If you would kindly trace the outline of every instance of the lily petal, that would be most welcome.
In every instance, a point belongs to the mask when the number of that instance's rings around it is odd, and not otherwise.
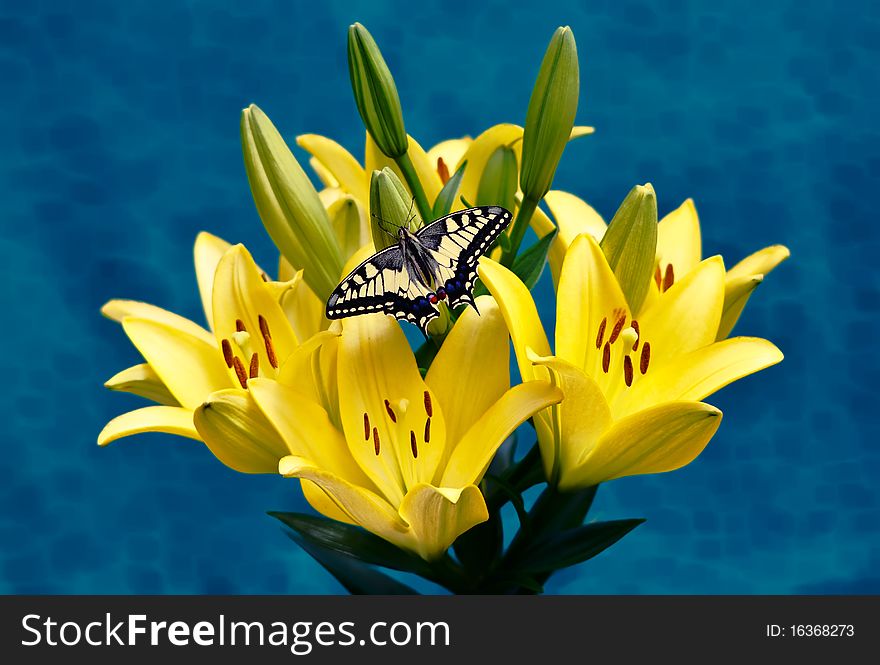
[[[564,391],[544,381],[529,381],[511,388],[492,404],[479,420],[475,422],[461,438],[453,450],[442,476],[441,485],[445,487],[460,487],[479,483],[497,450],[519,425],[542,410],[561,401]]]
[[[457,537],[474,526],[486,521],[489,517],[484,498],[479,489],[472,484],[463,488],[440,488],[427,484],[419,484],[409,491],[400,506],[399,512],[401,517],[408,522],[413,533],[417,553],[428,561],[441,557]]]
[[[667,360],[710,344],[715,340],[722,313],[724,296],[724,265],[720,256],[714,256],[703,261],[685,275],[683,279],[659,296],[655,304],[638,317],[644,339],[651,344],[651,366],[656,369]]]
[[[193,420],[199,435],[214,455],[227,466],[242,473],[276,473],[279,460],[291,453],[285,442],[257,405],[248,391],[237,389],[229,389],[213,393],[195,412]]]
[[[579,197],[564,191],[552,190],[547,193],[544,199],[559,229],[559,235],[567,248],[579,234],[589,233],[597,242],[601,240],[608,226],[598,212]]]
[[[204,231],[198,234],[194,246],[194,258],[196,277],[206,319],[210,328],[213,329],[213,317],[212,290],[217,266],[222,257],[231,246],[228,242],[214,235]]]
[[[281,295],[280,304],[297,340],[306,340],[325,329],[329,324],[325,317],[324,310],[324,304],[314,293],[303,279],[297,279],[295,283]]]
[[[499,146],[507,145],[512,147],[517,157],[517,163],[521,163],[522,138],[523,128],[513,124],[499,124],[489,128],[472,141],[456,168],[465,160],[469,163],[463,175],[459,194],[472,204],[475,203],[480,180],[489,158]]]
[[[150,304],[138,301],[114,299],[107,302],[101,309],[102,315],[120,323],[127,317],[132,317],[155,321],[177,329],[184,333],[202,340],[211,345],[215,344],[214,336],[208,331],[190,320],[166,310]]]
[[[655,371],[651,370],[623,395],[625,413],[644,409],[666,401],[699,401],[734,381],[781,362],[783,355],[775,345],[765,339],[746,337],[737,337],[712,344],[678,357]]]
[[[278,470],[281,475],[309,480],[321,488],[352,521],[369,531],[399,546],[412,550],[412,537],[410,533],[409,526],[390,503],[375,493],[351,483],[315,465],[308,460],[295,456],[288,456],[279,461]]]
[[[757,275],[734,277],[725,279],[725,294],[722,315],[717,334],[715,340],[722,340],[728,337],[733,329],[753,291],[763,282],[764,276],[758,273]]]
[[[790,252],[788,248],[782,245],[773,245],[760,250],[743,259],[727,272],[727,279],[734,279],[740,277],[760,274],[765,276],[770,273],[773,269],[790,256]]]
[[[457,139],[451,139],[440,142],[428,150],[427,155],[429,162],[437,168],[438,160],[442,158],[451,176],[458,168],[473,139],[468,137]]]
[[[384,314],[372,314],[344,319],[338,354],[338,385],[342,425],[353,457],[393,505],[399,505],[407,489],[421,482],[430,482],[444,453],[446,442],[445,421],[437,398],[423,381],[403,331],[394,319]]]
[[[360,201],[368,201],[368,178],[364,169],[358,162],[346,149],[336,142],[323,136],[315,134],[305,134],[297,137],[296,141],[299,146],[308,152],[322,164],[338,183],[341,188],[345,190]]]
[[[626,476],[670,471],[684,466],[692,461],[700,454],[716,431],[721,421],[721,412],[713,406],[698,402],[668,402],[639,412],[617,421],[600,439],[595,447],[574,468],[563,474],[560,480],[560,489],[583,487]]]
[[[537,375],[527,355],[527,348],[532,348],[540,356],[550,356],[550,347],[534,302],[528,289],[514,273],[498,263],[484,257],[480,262],[478,271],[480,277],[500,307],[511,336],[523,382],[546,377]]]
[[[440,177],[436,169],[436,161],[432,163],[423,149],[416,140],[410,136],[407,153],[411,160],[419,180],[425,192],[428,201],[433,202],[442,188]],[[367,132],[365,155],[365,171],[368,179],[374,170],[381,170],[386,166],[391,168],[405,185],[406,181],[396,163],[381,152],[371,137]],[[422,220],[426,224],[433,220]],[[370,182],[366,180],[366,187]]]
[[[559,275],[568,245],[563,241],[557,233],[550,246],[548,253],[548,261],[554,286],[558,285]],[[539,238],[544,238],[547,234],[557,231],[557,227],[540,207],[536,207],[529,224]],[[502,253],[500,247],[495,247],[490,255],[492,259],[497,261]],[[518,193],[516,197],[518,205],[522,204],[522,196]]]
[[[457,442],[505,392],[510,385],[508,332],[502,314],[494,299],[488,296],[480,296],[476,302],[476,308],[470,307],[465,310],[444,341],[424,380],[437,397],[443,409],[448,441],[452,443]]]
[[[657,255],[663,270],[667,264],[672,264],[674,274],[683,276],[700,262],[702,257],[701,234],[699,220],[693,200],[689,197],[680,207],[663,217],[658,224],[657,233]]]
[[[191,410],[185,408],[168,406],[149,406],[125,413],[111,420],[101,431],[97,441],[99,446],[104,446],[121,438],[147,432],[159,432],[172,434],[198,440],[200,437],[193,424],[193,414]]]
[[[143,363],[121,371],[104,383],[105,387],[111,390],[134,394],[166,406],[180,406],[179,402],[171,393],[159,377],[148,363]]]
[[[320,181],[325,187],[325,189],[319,192],[319,196],[324,192],[328,190],[338,190],[341,195],[343,192],[339,187],[339,183],[328,169],[315,157],[311,157],[309,160],[309,164],[317,176]]]
[[[191,335],[174,326],[154,320],[130,317],[125,317],[121,323],[125,332],[173,396],[185,407],[191,410],[199,406],[207,395],[217,390],[231,387],[231,382],[216,344]]]

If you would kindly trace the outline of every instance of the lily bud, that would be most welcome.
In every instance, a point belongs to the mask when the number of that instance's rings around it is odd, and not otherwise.
[[[522,170],[520,178],[520,185],[525,198],[539,202],[550,188],[557,167],[563,151],[571,135],[578,103],[579,89],[579,70],[575,40],[570,27],[561,27],[556,30],[547,49],[529,102],[524,129],[522,152]]]
[[[377,251],[397,243],[397,229],[405,226],[414,232],[422,226],[422,221],[415,207],[412,197],[392,169],[386,167],[381,171],[373,171],[370,186],[370,225],[373,242]]]
[[[646,295],[654,267],[657,239],[657,206],[656,197],[653,186],[649,183],[642,186],[636,186],[628,194],[610,222],[600,245],[618,281],[632,311],[637,313]]]
[[[348,36],[348,58],[350,78],[358,111],[366,128],[381,151],[394,160],[406,154],[408,147],[408,138],[404,125],[399,97],[393,78],[378,47],[367,29],[358,22],[350,26]]]
[[[475,204],[480,205],[497,205],[509,210],[514,210],[518,171],[516,155],[513,149],[505,145],[501,145],[489,157],[480,179]]]
[[[333,202],[328,208],[328,213],[331,219],[331,223],[333,228],[343,256],[350,257],[368,241],[369,237],[365,235],[366,225],[362,223],[360,206],[354,197],[346,195]]]
[[[326,299],[335,286],[343,266],[342,258],[325,209],[313,185],[268,117],[254,104],[242,111],[240,126],[245,167],[253,197],[259,214],[272,240],[291,265],[304,270],[304,280],[320,298]]]

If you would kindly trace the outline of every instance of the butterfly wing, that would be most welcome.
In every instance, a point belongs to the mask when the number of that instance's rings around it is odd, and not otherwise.
[[[422,246],[428,249],[437,263],[440,285],[445,289],[451,307],[466,303],[473,305],[472,291],[477,275],[478,259],[491,248],[494,242],[510,223],[512,216],[506,209],[496,206],[488,206],[461,210],[445,216],[425,226],[416,233],[416,237]]]

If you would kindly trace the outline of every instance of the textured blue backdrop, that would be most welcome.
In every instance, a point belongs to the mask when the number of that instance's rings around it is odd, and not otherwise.
[[[191,265],[191,241],[202,228],[249,245],[265,264],[273,256],[252,205],[243,171],[238,136],[238,111],[249,102],[259,103],[291,142],[298,132],[332,135],[359,155],[363,135],[346,80],[345,29],[354,19],[365,23],[380,43],[397,80],[409,130],[426,146],[447,137],[476,133],[498,121],[521,122],[543,49],[557,24],[573,26],[583,63],[580,121],[599,130],[568,149],[555,186],[577,192],[608,217],[633,183],[654,182],[663,213],[693,195],[703,220],[705,253],[723,252],[730,262],[767,243],[786,242],[794,256],[761,286],[737,330],[775,340],[787,355],[784,364],[738,383],[710,400],[727,412],[720,433],[697,463],[675,474],[621,480],[602,487],[594,514],[603,518],[646,516],[648,523],[597,559],[553,578],[549,592],[702,593],[880,592],[880,518],[876,398],[880,378],[875,333],[880,295],[876,203],[880,150],[877,73],[880,26],[874,2],[785,2],[610,2],[473,3],[448,0],[429,8],[413,2],[55,2],[4,3],[0,13],[0,124],[0,206],[3,306],[0,496],[0,592],[279,593],[338,592],[337,584],[286,539],[264,510],[302,508],[296,484],[276,478],[243,476],[226,469],[195,442],[154,434],[99,450],[94,440],[103,423],[140,401],[101,389],[102,381],[138,357],[118,328],[98,315],[99,305],[114,295],[142,299],[197,318],[201,316]]]

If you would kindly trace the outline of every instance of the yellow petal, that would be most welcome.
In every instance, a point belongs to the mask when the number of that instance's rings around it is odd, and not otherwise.
[[[134,317],[158,322],[178,329],[182,332],[202,340],[213,346],[215,342],[214,337],[211,333],[190,320],[166,310],[144,302],[129,300],[114,299],[109,301],[101,308],[101,312],[104,316],[120,323],[127,317]]]
[[[408,343],[400,327],[394,319],[384,314],[372,314],[344,319],[338,354],[338,387],[340,398],[339,407],[344,431],[353,457],[392,504],[398,505],[407,489],[421,482],[430,482],[439,463],[443,459],[446,436],[444,420],[438,400],[423,381]]]
[[[558,285],[559,275],[568,245],[557,234],[550,246],[548,253],[548,261],[554,286]],[[530,226],[540,239],[557,230],[556,224],[537,206],[530,221]],[[494,260],[498,260],[501,253],[500,247],[496,247],[490,256]],[[518,204],[522,205],[522,197],[518,193],[516,199]]]
[[[179,402],[170,392],[149,364],[143,363],[121,371],[105,382],[104,386],[111,390],[134,394],[166,406],[180,406]]]
[[[199,406],[210,393],[232,385],[220,352],[215,343],[207,343],[202,339],[183,332],[178,328],[155,320],[127,317],[122,322],[125,332],[164,384],[181,405],[192,410]]]
[[[306,340],[325,329],[329,323],[325,317],[324,310],[324,303],[317,297],[304,280],[300,279],[281,295],[280,304],[293,331],[295,338],[299,340]]]
[[[228,250],[219,263],[216,271],[213,290],[214,327],[218,346],[228,339],[235,356],[241,360],[245,368],[249,368],[253,353],[258,355],[259,372],[261,376],[275,376],[275,369],[298,344],[291,327],[273,289],[265,283],[249,252],[241,245],[236,245]],[[239,344],[233,335],[239,326],[237,322],[241,322],[247,334],[247,342]],[[268,329],[273,356],[268,353],[270,345],[264,338],[263,327]],[[238,383],[234,369],[228,369],[230,381]]]
[[[428,561],[441,557],[457,537],[474,526],[487,520],[489,516],[485,501],[479,489],[473,484],[460,489],[440,488],[425,484],[420,484],[411,489],[403,500],[399,510],[401,517],[408,522],[413,533],[417,553]]]
[[[498,448],[513,432],[518,426],[543,409],[562,400],[564,392],[544,381],[530,381],[516,386],[505,393],[487,409],[480,419],[476,421],[455,445],[439,484],[445,487],[461,487],[478,483],[482,478]]]
[[[353,520],[336,503],[330,495],[329,495],[318,485],[309,480],[301,479],[300,482],[304,497],[308,502],[316,511],[329,518],[346,523],[354,524]]]
[[[763,280],[764,276],[759,274],[757,275],[729,278],[725,279],[725,292],[724,303],[721,320],[716,337],[717,341],[728,337],[739,318],[751,294]]]
[[[595,128],[591,126],[574,126],[571,131],[569,141],[573,140],[580,137],[593,134],[595,132]]]
[[[651,344],[650,366],[657,368],[671,358],[708,345],[715,340],[722,312],[724,293],[724,266],[720,256],[714,256],[703,261],[659,297],[654,305],[638,318],[643,339]]]
[[[442,188],[442,184],[436,168],[436,162],[432,163],[423,149],[410,135],[407,153],[412,162],[419,180],[425,192],[428,201],[433,202]],[[368,132],[366,140],[365,169],[366,174],[371,174],[375,169],[380,171],[386,166],[392,169],[401,181],[406,185],[406,180],[395,162],[381,152]],[[433,220],[422,220],[426,224]]]
[[[213,316],[212,291],[216,269],[221,258],[231,246],[227,241],[204,231],[197,235],[194,247],[194,262],[198,286],[204,310],[209,327],[213,330]]]
[[[734,279],[740,277],[756,275],[767,275],[780,263],[790,256],[790,252],[787,247],[780,245],[772,245],[756,252],[742,260],[727,272],[727,279]]]
[[[490,296],[481,296],[476,300],[477,309],[467,307],[444,341],[427,374],[425,380],[442,406],[449,443],[458,442],[468,429],[503,395],[510,385],[508,331],[498,306]]]
[[[507,145],[513,148],[517,156],[517,162],[521,164],[521,156],[523,128],[516,125],[510,124],[499,124],[489,128],[472,141],[462,159],[467,161],[467,167],[464,172],[460,188],[460,195],[473,205],[476,200],[477,192],[482,174],[491,155],[501,146]],[[457,200],[452,209],[454,210],[464,207]]]
[[[361,203],[352,196],[346,194],[336,200],[328,206],[328,213],[343,256],[346,259],[371,240],[371,233],[367,218],[367,209],[370,205]]]
[[[373,492],[353,484],[313,464],[308,460],[294,456],[288,456],[279,461],[278,470],[281,475],[309,480],[319,486],[353,522],[373,533],[401,547],[412,549],[412,536],[408,525],[389,502]]]
[[[583,368],[584,372],[601,383],[606,374],[601,370],[602,344],[596,344],[599,338],[609,339],[617,319],[621,316],[630,317],[626,299],[597,241],[590,234],[583,234],[575,238],[568,250],[562,267],[557,293],[558,302],[564,305],[557,307],[556,336],[556,355],[576,367]]]
[[[315,134],[305,134],[297,137],[296,141],[298,145],[316,158],[332,175],[342,188],[360,201],[368,201],[368,178],[363,168],[353,156],[339,144],[328,138]]]
[[[98,446],[104,446],[118,439],[136,434],[148,432],[160,432],[173,434],[197,440],[200,438],[193,424],[193,412],[186,408],[166,406],[149,406],[125,413],[113,419],[106,425],[98,436]]]
[[[249,390],[258,407],[283,439],[290,454],[307,459],[314,464],[349,481],[362,486],[371,486],[367,478],[357,465],[351,455],[344,437],[333,425],[326,412],[320,405],[305,397],[299,391],[268,379],[249,380]]]
[[[336,429],[342,429],[339,413],[337,378],[337,367],[339,332],[327,330],[317,334],[307,340],[291,354],[281,366],[276,381],[294,389],[303,396],[320,405],[327,411],[332,423]]]
[[[576,468],[579,461],[589,454],[611,423],[611,411],[599,385],[581,370],[557,357],[540,357],[532,355],[532,361],[549,369],[554,376],[554,384],[560,387],[565,397],[560,404],[549,409],[549,432],[539,431],[539,439],[546,478],[558,478]]]
[[[545,376],[537,376],[527,354],[527,348],[532,348],[539,355],[546,356],[550,355],[550,348],[533,299],[528,289],[514,273],[490,259],[484,257],[479,264],[479,276],[499,305],[510,333],[522,380],[527,381]]]
[[[327,189],[338,189],[339,187],[339,183],[332,174],[319,160],[312,156],[309,160],[309,164],[326,189],[321,191],[327,191]],[[318,192],[320,197],[322,192]],[[338,190],[341,194],[341,189]]]
[[[775,345],[765,339],[744,337],[737,337],[709,345],[678,357],[654,371],[649,367],[648,373],[637,381],[624,395],[626,414],[668,401],[699,401],[732,382],[778,363],[783,359],[783,355]]]
[[[692,199],[688,198],[680,207],[663,217],[658,224],[657,233],[657,255],[659,259],[661,270],[665,272],[665,265],[673,264],[673,274],[682,277],[699,263],[702,257],[700,225],[696,209]]]
[[[605,221],[591,206],[577,196],[563,191],[554,190],[548,192],[544,199],[559,229],[559,237],[567,248],[577,236],[583,233],[589,233],[597,242],[601,240],[607,228]]]
[[[455,172],[460,165],[463,157],[473,140],[470,136],[458,139],[450,139],[439,143],[428,150],[427,155],[429,161],[436,168],[438,163],[438,159],[442,158],[449,172],[450,176]]]
[[[671,471],[690,463],[700,454],[721,423],[721,412],[713,406],[698,402],[668,402],[634,414],[614,423],[588,455],[579,462],[578,466],[561,477],[560,489],[571,489],[588,486],[625,476]]]
[[[276,473],[279,461],[290,452],[281,437],[258,407],[248,391],[237,389],[228,389],[211,394],[203,405],[196,409],[193,419],[199,434],[212,453],[223,463],[234,470],[244,473]]]

